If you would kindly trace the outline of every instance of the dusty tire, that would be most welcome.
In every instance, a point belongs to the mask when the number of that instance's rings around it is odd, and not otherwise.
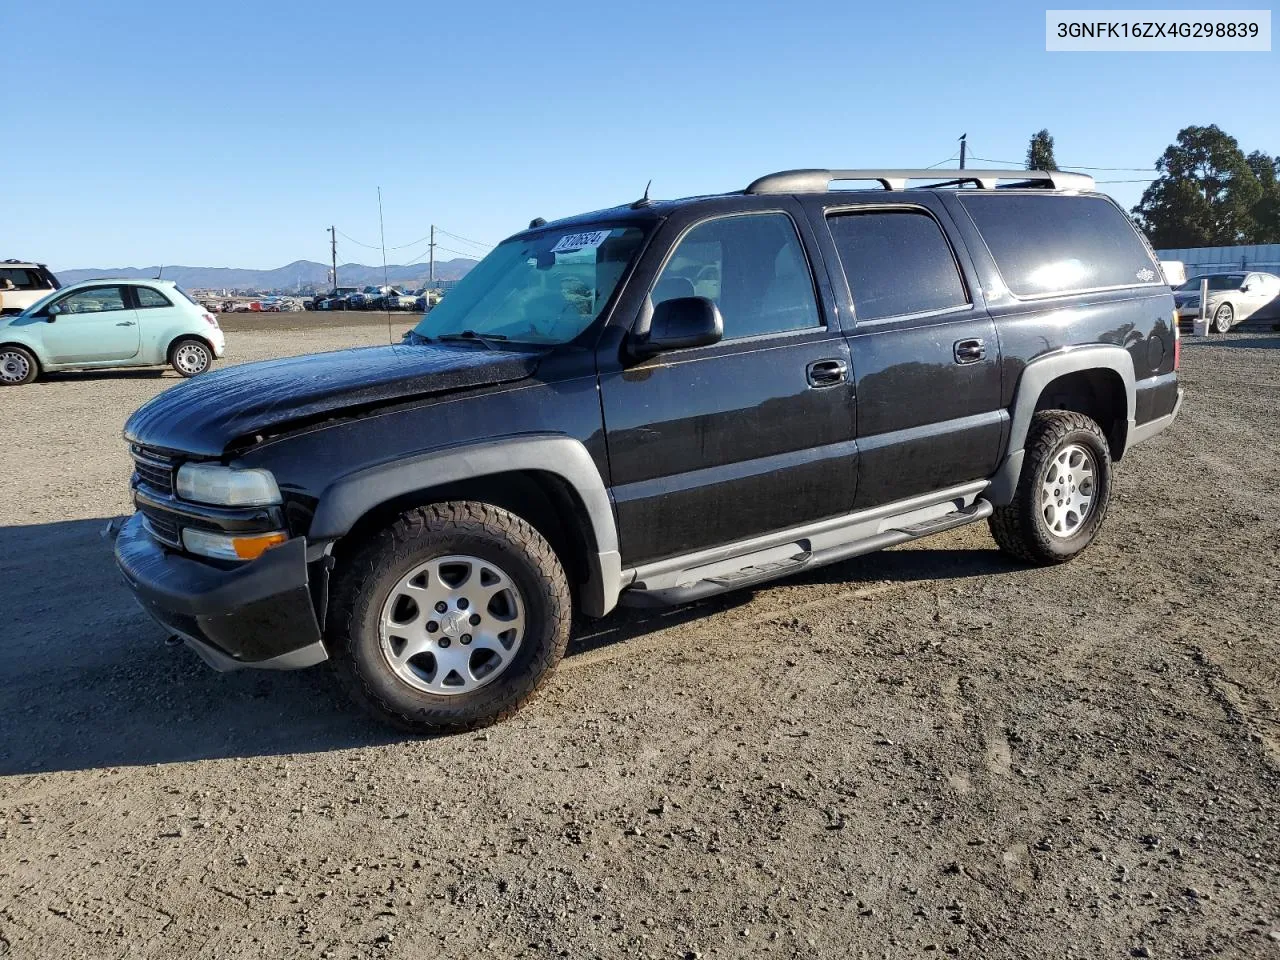
[[[1215,311],[1213,321],[1213,328],[1216,333],[1223,334],[1228,333],[1234,323],[1234,311],[1232,305],[1225,303],[1219,306]]]
[[[529,523],[504,509],[478,502],[447,502],[409,510],[368,540],[336,572],[328,623],[328,644],[339,678],[350,694],[382,721],[412,733],[455,732],[478,728],[508,718],[533,695],[564,655],[573,610],[566,575],[550,545]],[[497,628],[466,643],[466,665],[442,674],[464,651],[461,639],[469,617],[479,622],[479,606],[464,604],[470,590],[496,589],[476,586],[485,572],[505,592],[493,600],[519,610],[521,628],[509,654],[493,643]],[[458,585],[441,587],[445,569],[458,562],[475,561]],[[499,654],[504,658],[488,679],[475,677]],[[442,596],[425,592],[437,588],[451,590]],[[396,606],[407,602],[407,613]]]
[[[999,549],[1017,559],[1037,565],[1053,565],[1072,559],[1092,543],[1105,517],[1111,490],[1111,460],[1107,439],[1096,422],[1081,413],[1054,410],[1035,414],[1028,433],[1021,476],[1012,504],[997,507],[987,523]],[[1080,507],[1085,484],[1076,482],[1087,476],[1089,488],[1088,505]],[[1074,519],[1070,508],[1075,501]],[[1058,505],[1066,501],[1067,510]]]
[[[35,356],[26,348],[16,345],[7,345],[0,348],[0,386],[18,386],[32,383],[39,376],[39,365]]]
[[[194,337],[185,337],[176,341],[171,345],[169,353],[169,363],[176,372],[185,378],[190,378],[206,372],[211,368],[214,360],[213,351],[204,341]]]

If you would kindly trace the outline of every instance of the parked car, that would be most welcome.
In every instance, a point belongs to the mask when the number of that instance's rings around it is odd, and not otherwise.
[[[317,310],[347,310],[347,298],[359,292],[356,287],[338,287],[326,294],[318,296],[315,305]]]
[[[42,373],[61,370],[169,365],[186,378],[207,372],[215,359],[223,356],[226,341],[215,316],[200,306],[170,280],[91,280],[67,286],[35,303],[17,316],[0,319],[0,385],[11,386],[30,383]]]
[[[1235,271],[1194,276],[1174,290],[1180,318],[1186,325],[1200,315],[1202,281],[1207,279],[1209,284],[1207,314],[1214,332],[1225,333],[1232,327],[1256,315],[1259,319],[1280,317],[1280,277],[1269,273]]]
[[[43,264],[32,263],[11,259],[0,262],[0,316],[9,316],[18,314],[49,294],[61,288],[61,284],[53,273]]]
[[[397,344],[241,365],[158,395],[127,420],[137,512],[116,529],[115,559],[142,606],[218,668],[300,668],[332,658],[348,689],[378,717],[410,731],[470,729],[508,716],[536,691],[563,654],[575,612],[599,618],[619,604],[678,605],[987,519],[997,547],[1025,564],[1052,565],[1073,559],[1095,539],[1109,507],[1115,462],[1174,421],[1181,401],[1173,295],[1128,215],[1085,176],[1055,172],[946,171],[973,189],[906,188],[907,178],[940,180],[939,171],[804,171],[773,174],[725,195],[633,204],[531,227],[500,244]],[[828,191],[831,181],[878,180],[884,189]]]
[[[391,311],[408,311],[414,309],[416,300],[414,295],[405,293],[396,288],[392,287],[382,294],[379,301],[379,308]]]

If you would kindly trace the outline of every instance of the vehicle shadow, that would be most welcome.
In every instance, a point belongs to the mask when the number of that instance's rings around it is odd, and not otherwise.
[[[151,380],[163,377],[171,372],[169,367],[131,367],[94,370],[49,372],[42,373],[37,383],[78,382],[88,380]],[[176,381],[182,378],[174,372],[172,376]]]
[[[167,642],[166,632],[142,613],[116,571],[108,543],[100,535],[107,518],[0,528],[0,711],[5,735],[0,740],[0,776],[223,758],[239,758],[346,749],[396,742],[404,737],[382,726],[351,703],[325,667],[290,673],[249,671],[221,674],[211,671],[183,645]],[[994,550],[903,549],[870,555],[784,579],[779,584],[869,583],[983,576],[1015,569]],[[578,624],[570,641],[569,657],[746,605],[772,586],[730,593],[679,608],[618,610],[605,619]]]

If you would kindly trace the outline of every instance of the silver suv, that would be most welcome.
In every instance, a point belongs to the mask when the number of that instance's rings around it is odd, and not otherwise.
[[[0,262],[0,316],[16,315],[47,295],[61,288],[61,284],[50,270],[44,265],[11,259]]]

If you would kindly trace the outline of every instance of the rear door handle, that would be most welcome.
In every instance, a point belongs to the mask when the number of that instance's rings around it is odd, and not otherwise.
[[[848,374],[848,366],[846,362],[840,359],[827,359],[810,363],[807,367],[807,381],[811,387],[823,387],[835,385],[846,381]]]
[[[116,326],[123,327],[130,327],[135,325],[135,322],[131,321],[125,321],[121,322],[117,322]]]
[[[975,338],[956,341],[953,346],[953,354],[955,362],[959,364],[966,364],[978,362],[985,358],[985,345],[982,339]]]

